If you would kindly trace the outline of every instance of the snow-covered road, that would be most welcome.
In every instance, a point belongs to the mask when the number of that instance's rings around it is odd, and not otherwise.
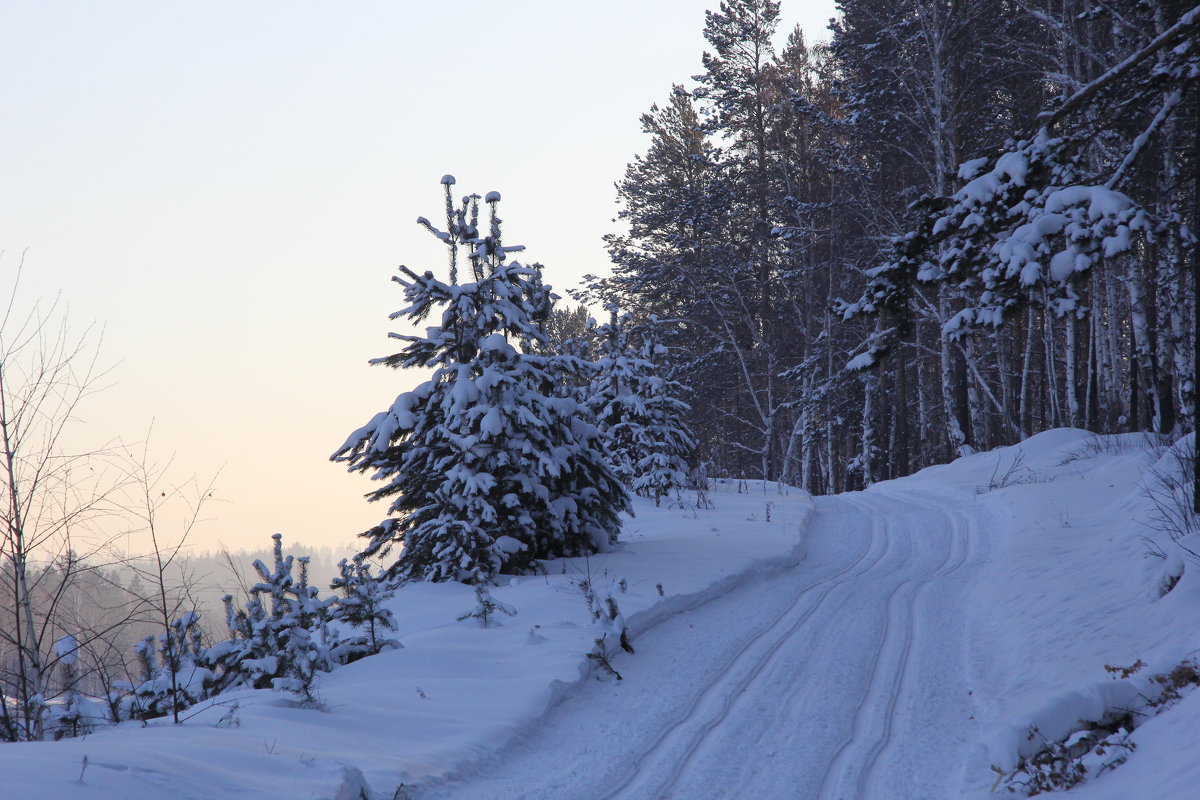
[[[1196,623],[1200,586],[1194,559],[1179,578],[1180,558],[1146,558],[1147,546],[1174,548],[1170,538],[1147,527],[1156,510],[1145,486],[1164,486],[1157,469],[1183,470],[1166,449],[1138,435],[1097,438],[1082,431],[1058,430],[848,495],[818,498],[779,485],[715,480],[707,508],[641,504],[614,553],[555,562],[545,575],[512,577],[493,591],[520,614],[488,630],[455,618],[472,605],[473,588],[453,583],[409,583],[392,599],[404,645],[323,675],[321,708],[305,708],[270,690],[238,690],[192,711],[181,726],[164,719],[124,724],[60,742],[0,746],[0,800],[179,800],[183,798],[481,800],[804,798],[827,800],[983,800],[996,796],[998,768],[1019,786],[1018,762],[1045,741],[1063,739],[1159,687],[1158,678],[1200,657]],[[1070,794],[1100,800],[1193,800],[1200,780],[1200,691],[1164,713],[1140,717],[1125,766],[1091,772]],[[591,641],[608,628],[594,622],[580,592],[585,580],[620,602],[638,653],[613,659],[624,681],[584,679]],[[1115,680],[1112,666],[1138,664],[1137,674]]]
[[[878,488],[870,492],[819,498],[808,536],[808,556],[799,566],[747,582],[697,610],[668,619],[635,641],[638,653],[614,660],[625,680],[590,681],[549,712],[543,723],[465,776],[415,792],[421,799],[479,798],[605,798],[635,800],[654,798],[817,798],[824,800],[957,797],[961,776],[947,764],[963,764],[964,749],[977,740],[967,677],[965,589],[986,548],[970,518],[940,498],[923,499],[916,491]]]

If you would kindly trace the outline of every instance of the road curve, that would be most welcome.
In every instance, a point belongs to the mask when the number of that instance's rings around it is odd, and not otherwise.
[[[414,796],[423,800],[536,798],[614,800],[740,798],[806,800],[934,800],[957,797],[959,774],[945,765],[959,763],[974,731],[966,680],[966,636],[961,611],[969,578],[985,552],[970,515],[942,501],[896,488],[817,498],[805,560],[797,567],[742,585],[701,608],[665,621],[639,638],[637,656],[622,657],[616,665],[626,679],[621,682],[589,682],[550,712],[540,726],[460,778],[419,789]]]

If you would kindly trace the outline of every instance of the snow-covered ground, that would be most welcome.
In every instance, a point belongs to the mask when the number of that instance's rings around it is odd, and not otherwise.
[[[1146,536],[1171,545],[1142,524],[1151,514],[1140,485],[1158,455],[1141,437],[1095,439],[1080,431],[1058,430],[996,452],[978,454],[858,493],[816,499],[774,485],[725,483],[710,493],[715,509],[638,507],[617,553],[552,564],[550,575],[518,578],[492,592],[518,612],[491,630],[455,618],[475,605],[468,586],[408,585],[393,600],[404,647],[342,668],[322,680],[323,710],[299,708],[270,691],[236,693],[178,726],[134,724],[59,743],[0,745],[0,798],[478,798],[795,798],[903,800],[979,798],[1031,748],[1030,726],[1053,738],[1136,698],[1152,674],[1168,670],[1200,648],[1200,566],[1192,565],[1172,592],[1158,596],[1164,560],[1146,557]],[[1200,797],[1200,696],[1199,691],[1136,729],[1129,762],[1071,790],[1071,797],[1178,799]],[[614,632],[592,622],[580,586],[586,580],[617,601],[637,653],[621,653]],[[620,682],[597,671],[586,655],[605,632]],[[1104,670],[1140,660],[1148,665],[1124,680]]]

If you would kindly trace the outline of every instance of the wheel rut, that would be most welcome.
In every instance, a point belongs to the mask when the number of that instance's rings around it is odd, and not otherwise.
[[[944,776],[921,773],[918,740],[947,713],[960,713],[960,701],[927,703],[929,694],[941,690],[926,673],[932,671],[956,691],[965,684],[965,647],[954,629],[962,620],[956,605],[967,570],[980,560],[970,514],[933,495],[879,489],[820,499],[809,534],[815,554],[795,568],[740,587],[698,609],[644,633],[638,655],[629,659],[623,684],[589,682],[548,716],[538,728],[471,775],[428,790],[421,798],[555,798],[559,800],[675,800],[755,797],[764,800],[891,800],[894,796],[952,800],[953,790]],[[953,757],[961,743],[943,735],[940,746]]]
[[[759,677],[784,644],[818,611],[835,588],[843,582],[867,574],[887,555],[890,541],[879,532],[880,522],[872,517],[872,529],[869,544],[859,558],[835,574],[813,583],[798,593],[795,602],[776,618],[770,627],[755,637],[720,670],[720,675],[729,677],[705,687],[695,698],[684,714],[662,730],[652,744],[637,757],[613,790],[601,796],[605,800],[628,797],[669,797],[688,768],[705,739],[726,719],[731,709]],[[674,737],[684,739],[681,751],[673,754],[670,771],[662,781],[655,781],[644,765],[667,752]],[[659,784],[655,790],[645,784],[652,782]]]

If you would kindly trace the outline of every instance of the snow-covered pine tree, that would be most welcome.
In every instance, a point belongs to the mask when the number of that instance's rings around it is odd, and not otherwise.
[[[238,659],[230,665],[239,676],[234,684],[244,683],[256,688],[270,688],[275,680],[284,676],[284,664],[282,654],[285,648],[282,631],[291,621],[291,608],[287,596],[293,586],[292,567],[295,557],[282,554],[282,535],[277,533],[273,535],[273,568],[269,569],[261,560],[255,560],[252,565],[261,579],[250,591],[251,596],[245,610],[236,612],[233,640],[237,643]]]
[[[119,706],[121,719],[134,719],[143,720],[170,715],[178,722],[178,712],[209,696],[215,685],[213,672],[206,665],[207,659],[203,645],[198,613],[188,612],[173,621],[161,635],[144,637],[135,647],[141,674],[137,684],[119,682],[115,688],[126,693]]]
[[[282,643],[282,674],[272,680],[274,690],[290,692],[310,704],[319,702],[316,692],[318,674],[332,671],[334,666],[331,636],[328,626],[329,610],[335,598],[319,599],[316,587],[310,586],[308,578],[309,557],[299,557],[300,575],[292,588],[291,608],[280,621],[279,637]]]
[[[821,257],[814,230],[830,227],[826,221],[797,217],[802,187],[817,185],[797,170],[792,154],[778,151],[787,139],[776,134],[796,115],[782,112],[802,98],[793,85],[779,85],[783,71],[773,47],[780,8],[775,0],[728,0],[706,14],[705,37],[712,49],[703,55],[704,71],[695,90],[673,86],[669,104],[642,117],[643,128],[652,138],[648,151],[631,164],[617,189],[629,235],[609,238],[613,276],[589,281],[591,297],[620,303],[643,319],[651,313],[678,321],[664,332],[664,341],[680,356],[680,373],[689,384],[706,387],[690,420],[704,445],[727,471],[775,480],[782,472],[792,388],[778,376],[807,356],[806,306],[819,307],[820,292],[796,292],[795,274]],[[801,139],[806,149],[818,138],[807,134]]]
[[[319,599],[317,589],[308,583],[307,559],[283,554],[281,534],[273,534],[273,566],[269,569],[260,559],[252,563],[261,580],[253,587],[245,609],[236,609],[231,595],[224,598],[230,638],[208,649],[203,656],[203,664],[221,673],[214,683],[222,690],[236,687],[269,688],[294,693],[307,702],[316,702],[315,688],[318,674],[333,669],[333,652],[339,644],[328,630],[329,608],[334,599]],[[300,563],[300,578],[293,576],[293,563]]]
[[[161,712],[156,712],[154,706],[160,695],[169,699],[169,693],[153,691],[152,684],[159,672],[154,635],[147,635],[134,646],[141,679],[137,684],[118,681],[115,686],[117,690],[125,693],[125,703],[121,713],[121,719],[145,719],[161,716]]]
[[[385,647],[401,647],[398,641],[384,637],[386,631],[396,631],[394,615],[383,603],[393,594],[384,583],[371,574],[370,567],[359,555],[352,560],[343,558],[338,564],[339,574],[331,583],[331,588],[342,593],[331,608],[330,620],[353,626],[362,632],[352,636],[344,636],[334,656],[341,663],[349,663],[365,656],[377,654]]]
[[[512,606],[492,597],[485,584],[475,584],[476,607],[458,616],[456,620],[461,621],[468,619],[478,620],[480,627],[486,628],[497,627],[501,624],[496,618],[500,613],[509,616],[515,616],[517,612]]]
[[[592,386],[598,367],[595,358],[595,322],[588,316],[586,306],[580,305],[573,309],[561,307],[556,303],[544,325],[545,342],[537,347],[536,353],[555,357],[550,361],[548,370],[555,384],[544,388],[545,393],[558,397],[574,399],[589,411]]]
[[[662,498],[686,486],[688,465],[695,449],[695,443],[685,419],[691,406],[681,398],[689,390],[683,384],[670,378],[670,370],[665,361],[667,349],[657,341],[656,321],[652,317],[650,325],[644,328],[641,359],[651,367],[641,384],[645,392],[643,402],[648,420],[643,429],[641,456],[636,466],[636,475],[631,488],[642,497],[653,497],[657,507]]]
[[[544,341],[542,324],[551,309],[553,297],[538,268],[507,261],[508,254],[524,248],[503,246],[497,209],[499,193],[487,194],[491,225],[485,236],[477,229],[479,195],[468,195],[457,208],[451,199],[453,177],[444,177],[448,231],[437,230],[424,217],[418,221],[449,247],[450,283],[402,267],[393,279],[402,286],[409,305],[393,315],[417,323],[440,311],[440,320],[422,335],[392,334],[407,344],[399,353],[372,361],[394,367],[432,368],[432,378],[399,396],[391,406],[353,433],[331,458],[386,484],[367,494],[369,500],[389,499],[389,518],[362,535],[369,541],[361,556],[382,556],[399,543],[402,551],[385,573],[389,579],[482,582],[501,571],[528,571],[542,559],[594,552],[614,543],[620,528],[620,512],[628,509],[628,494],[607,464],[600,434],[583,404],[559,391],[561,371],[571,368],[560,354],[545,355],[535,352]],[[457,284],[459,248],[468,249],[474,282]]]
[[[628,315],[619,317],[616,304],[610,304],[610,322],[594,327],[601,355],[597,360],[588,403],[605,438],[614,472],[629,487],[637,476],[637,465],[641,458],[643,433],[649,419],[645,405],[643,379],[651,366],[631,352],[627,337]]]
[[[613,304],[610,322],[597,328],[603,354],[598,361],[589,404],[606,439],[615,473],[638,495],[654,498],[657,506],[663,497],[686,483],[686,462],[695,447],[683,417],[691,408],[679,396],[686,390],[680,383],[664,377],[665,368],[655,361],[663,357],[666,349],[658,344],[654,319],[640,330],[643,339],[640,349],[635,349],[628,340],[629,315],[619,316]]]
[[[226,690],[239,687],[266,688],[270,686],[271,676],[277,664],[271,661],[264,665],[260,660],[270,655],[270,647],[274,644],[267,638],[269,618],[260,597],[251,594],[244,609],[236,606],[232,595],[225,595],[223,599],[229,636],[226,640],[216,643],[204,652],[204,665],[214,672],[214,695]]]

